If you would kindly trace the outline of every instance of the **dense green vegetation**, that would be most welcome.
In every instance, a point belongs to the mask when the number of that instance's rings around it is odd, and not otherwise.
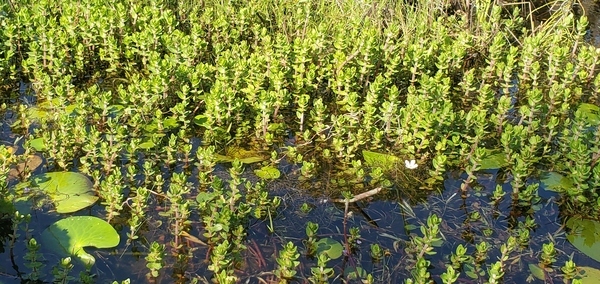
[[[93,210],[76,214],[103,217],[99,224],[112,224],[126,239],[127,246],[141,247],[148,280],[159,282],[167,265],[175,281],[213,281],[224,284],[254,278],[264,281],[326,283],[333,281],[393,282],[407,277],[409,283],[429,283],[430,279],[450,283],[466,277],[495,284],[510,275],[513,255],[529,245],[529,235],[537,225],[528,216],[540,208],[540,184],[558,193],[561,213],[593,227],[600,214],[600,79],[598,68],[600,50],[588,43],[587,18],[573,14],[571,1],[553,2],[551,18],[536,23],[520,5],[499,5],[483,1],[463,1],[309,0],[191,1],[11,0],[0,5],[0,89],[7,133],[0,151],[1,216],[12,234],[1,237],[20,280],[75,282],[74,261],[64,257],[58,265],[43,262],[42,230],[33,229],[31,216],[20,208],[30,207],[31,191],[51,197],[32,208],[58,221],[49,228],[70,228],[63,215],[94,204],[95,196],[87,196],[82,206],[64,212],[65,201],[81,191],[64,191],[58,181],[70,171],[87,175],[81,195],[93,192],[100,198]],[[497,168],[511,192],[498,185],[488,200],[492,207],[505,200],[524,213],[501,243],[484,242],[459,244],[437,264],[430,261],[443,238],[443,221],[434,209],[422,220],[420,230],[402,240],[407,256],[402,270],[394,262],[382,275],[354,266],[348,271],[339,271],[330,264],[341,257],[352,260],[361,229],[347,225],[350,203],[370,195],[401,205],[405,212],[429,194],[440,194],[449,172],[467,172],[456,192],[464,199],[477,192],[479,172]],[[343,207],[343,227],[334,238],[319,236],[319,223],[301,221],[305,240],[298,241],[275,229],[273,219],[286,212],[282,196],[269,191],[271,180],[280,181],[284,163],[293,169],[288,173],[307,196],[323,194]],[[253,220],[263,223],[280,242],[262,273],[244,274],[244,258],[250,251],[261,254],[247,242]],[[558,258],[553,239],[547,239],[532,271],[536,278],[560,277],[569,284],[580,272],[570,259],[553,267]],[[85,252],[69,252],[88,266],[76,279],[86,283],[94,282],[94,257]],[[375,263],[395,252],[381,248],[376,240],[370,240],[370,255]],[[14,246],[26,246],[26,256],[15,262]],[[445,274],[431,275],[429,265],[444,269]],[[405,187],[408,203],[393,192]],[[44,159],[43,168],[35,170],[35,159]],[[203,263],[192,272],[190,263]],[[68,235],[57,241],[69,243]],[[47,170],[55,175],[38,175]]]

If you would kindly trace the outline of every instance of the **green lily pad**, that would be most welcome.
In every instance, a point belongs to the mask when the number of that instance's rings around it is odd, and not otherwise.
[[[600,262],[600,222],[586,219],[576,218],[572,218],[568,220],[566,225],[570,230],[566,237],[568,241],[579,250],[589,257],[599,262]]]
[[[485,151],[486,153],[480,162],[480,170],[498,169],[504,167],[506,167],[508,164],[506,160],[506,155],[502,152],[498,150],[494,150],[486,149]]]
[[[581,283],[586,284],[596,284],[600,283],[600,270],[590,267],[580,267],[580,276],[578,277],[581,281]]]
[[[366,279],[368,275],[368,274],[363,268],[359,267],[357,267],[349,266],[345,268],[344,273],[345,274],[347,279],[349,280],[353,280]]]
[[[95,262],[95,258],[84,250],[84,247],[109,248],[117,246],[120,241],[119,235],[113,227],[105,221],[99,218],[91,216],[76,216],[63,219],[56,222],[43,231],[41,235],[44,246],[63,256],[76,256],[84,263],[92,266]]]
[[[226,155],[215,154],[216,162],[225,162],[227,163],[232,162],[237,159],[244,164],[248,164],[255,163],[267,160],[269,158],[258,151],[250,150],[235,146],[229,146],[226,151]]]
[[[319,241],[315,243],[316,247],[316,250],[317,254],[325,253],[326,254],[332,259],[336,259],[342,256],[343,252],[343,247],[341,243],[333,239],[329,238],[324,238],[319,240]]]
[[[75,110],[76,106],[74,105],[67,105],[65,107],[63,102],[62,104],[59,98],[55,98],[51,100],[39,103],[37,105],[33,106],[27,108],[27,116],[30,120],[37,121],[42,121],[49,118],[52,113],[59,109],[63,111],[69,116]]]
[[[545,280],[546,276],[545,275],[545,271],[540,267],[536,264],[530,263],[528,266],[531,273],[534,277],[541,280]]]
[[[272,166],[266,166],[254,171],[257,176],[262,179],[271,180],[273,180],[279,178],[281,173],[278,169]]]
[[[387,171],[394,169],[397,165],[401,159],[395,156],[391,155],[373,152],[371,151],[363,150],[362,152],[366,165],[373,167],[380,167],[382,170]]]
[[[561,175],[561,174],[554,172],[543,172],[540,178],[540,182],[542,183],[546,190],[557,192],[560,192],[567,189],[574,187],[572,180]]]
[[[15,188],[25,191],[26,187],[29,190],[39,190],[50,198],[54,205],[58,213],[71,213],[93,205],[98,199],[93,190],[93,184],[85,175],[73,172],[52,172],[38,175],[31,177],[28,181],[18,184]]]
[[[47,149],[45,142],[43,139],[44,138],[38,138],[30,140],[29,141],[29,146],[33,148],[37,151],[43,151]]]

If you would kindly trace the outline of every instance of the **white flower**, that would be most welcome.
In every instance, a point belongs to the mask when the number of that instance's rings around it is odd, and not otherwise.
[[[415,160],[405,160],[405,167],[409,169],[416,169],[418,166]]]

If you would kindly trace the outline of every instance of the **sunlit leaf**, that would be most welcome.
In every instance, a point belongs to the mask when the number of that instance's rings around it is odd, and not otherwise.
[[[280,172],[277,168],[270,166],[266,166],[261,168],[254,171],[256,175],[260,178],[270,180],[276,179],[280,177]]]
[[[176,128],[178,126],[177,119],[173,118],[168,118],[163,120],[163,126],[165,129],[169,129]]]
[[[366,165],[373,167],[379,167],[385,171],[389,171],[395,168],[401,159],[395,156],[391,155],[373,152],[371,151],[363,150],[362,152]]]
[[[589,267],[579,267],[579,271],[580,275],[576,278],[580,279],[582,284],[599,284],[600,282],[600,270],[595,268]]]
[[[592,104],[587,103],[583,103],[581,104],[580,104],[577,110],[587,123],[591,125],[596,125],[600,124],[600,107],[597,106]]]
[[[570,229],[567,235],[567,240],[583,253],[596,261],[600,262],[600,222],[586,219],[576,218],[570,218],[567,222],[566,226]]]
[[[534,277],[541,280],[545,280],[545,271],[536,264],[530,263],[528,266],[531,273]]]
[[[27,190],[38,190],[48,196],[53,203],[58,213],[71,213],[93,205],[98,199],[93,190],[91,181],[83,174],[72,172],[51,172],[33,176],[28,181],[17,184],[16,188],[21,190],[25,195]]]
[[[235,146],[229,146],[226,151],[226,155],[215,154],[216,162],[232,162],[236,159],[245,164],[249,164],[264,161],[268,159],[268,156],[262,154],[262,152],[251,150],[247,150],[243,148]]]
[[[84,250],[84,247],[109,248],[117,246],[120,241],[119,235],[113,227],[105,221],[99,218],[91,216],[75,216],[60,220],[51,225],[45,230],[41,234],[43,245],[44,247],[54,251],[62,256],[77,256],[83,263],[93,265],[96,259]]]
[[[44,151],[47,149],[45,143],[44,139],[40,137],[40,138],[33,139],[28,141],[30,147],[34,148],[37,151]]]
[[[144,142],[143,142],[137,146],[141,149],[146,150],[147,150],[152,148],[157,145],[153,142],[154,141],[148,140]]]
[[[199,205],[200,204],[206,203],[213,200],[213,198],[217,195],[213,192],[200,192],[196,197],[196,201]]]
[[[547,190],[556,192],[560,192],[574,187],[572,180],[561,175],[561,174],[554,172],[545,172],[541,174],[540,181],[545,188]]]
[[[343,252],[343,247],[341,243],[333,239],[329,238],[324,238],[319,240],[319,241],[315,243],[316,247],[316,250],[317,254],[325,253],[332,259],[336,259],[342,256]]]
[[[482,159],[480,162],[480,170],[498,169],[504,167],[506,167],[508,164],[506,160],[506,155],[502,152],[498,150],[485,149],[486,154],[482,157]]]

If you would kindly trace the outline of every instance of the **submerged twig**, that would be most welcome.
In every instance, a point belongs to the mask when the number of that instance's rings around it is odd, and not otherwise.
[[[375,188],[366,192],[356,195],[353,198],[349,199],[335,199],[331,200],[334,202],[341,203],[353,203],[369,197],[374,195],[380,192],[383,188],[382,187],[379,187]]]

